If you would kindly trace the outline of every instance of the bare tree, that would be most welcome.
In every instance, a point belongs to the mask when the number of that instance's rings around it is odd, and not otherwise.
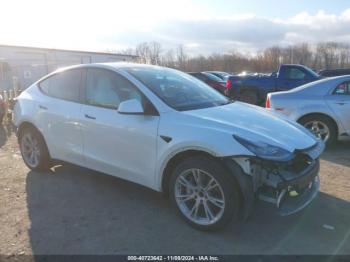
[[[349,65],[350,52],[350,48],[349,44],[345,44],[345,43],[341,45],[339,52],[339,67],[341,67],[342,68],[347,66],[348,65]]]
[[[136,46],[136,54],[138,57],[140,62],[143,63],[147,64],[151,62],[149,60],[150,55],[150,51],[149,46],[147,42],[142,42]]]
[[[120,54],[131,55],[136,55],[136,50],[132,48],[129,48],[122,50],[119,52]]]
[[[153,41],[155,42],[152,42],[148,43],[149,55],[149,62],[152,64],[156,65],[160,64],[161,57],[161,50],[162,52],[161,44],[157,42]]]
[[[137,45],[135,49],[124,50],[125,53],[138,55],[141,63],[157,64],[178,69],[185,71],[194,71],[219,70],[236,73],[243,71],[262,72],[268,72],[275,71],[281,63],[295,63],[302,64],[317,70],[328,68],[337,68],[350,67],[350,45],[346,43],[325,42],[314,45],[303,43],[286,47],[274,46],[264,49],[254,55],[247,53],[232,52],[223,54],[218,53],[207,55],[190,56],[186,54],[184,47],[181,45],[174,49],[163,50],[161,46],[158,42],[144,42]]]
[[[176,57],[177,67],[182,70],[186,71],[186,66],[187,56],[184,49],[183,45],[179,45],[176,50]]]
[[[161,58],[161,65],[168,67],[172,67],[174,68],[176,64],[175,61],[174,55],[174,51],[173,49],[169,49]]]

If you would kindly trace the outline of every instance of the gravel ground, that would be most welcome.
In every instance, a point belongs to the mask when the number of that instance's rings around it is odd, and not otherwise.
[[[267,204],[258,204],[255,212],[249,220],[238,225],[231,224],[223,231],[212,233],[199,232],[191,228],[178,217],[168,201],[159,194],[143,187],[119,179],[82,168],[70,165],[56,167],[52,172],[41,174],[30,171],[22,162],[15,136],[7,129],[0,126],[0,254],[12,255],[17,254],[233,254],[350,254],[350,142],[343,142],[323,154],[321,164],[321,192],[315,201],[304,211],[288,217],[280,217],[276,215],[273,208]]]

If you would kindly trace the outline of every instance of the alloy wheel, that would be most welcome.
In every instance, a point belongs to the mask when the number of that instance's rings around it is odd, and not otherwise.
[[[312,120],[314,121],[310,121],[304,124],[305,127],[311,131],[314,135],[320,139],[321,139],[326,142],[329,139],[330,135],[330,131],[328,127],[325,123],[322,122],[317,120]]]
[[[36,137],[35,137],[30,133],[26,133],[22,136],[21,143],[21,149],[23,157],[25,161],[29,166],[34,168],[38,166],[40,161],[40,149],[39,142]]]
[[[177,178],[175,184],[175,199],[179,208],[184,215],[193,222],[200,225],[211,225],[218,221],[223,215],[225,208],[225,199],[222,187],[216,179],[210,174],[200,169],[193,169],[184,170]]]

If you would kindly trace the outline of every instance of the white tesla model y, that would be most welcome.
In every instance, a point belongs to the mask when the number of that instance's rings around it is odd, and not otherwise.
[[[49,74],[32,85],[19,96],[14,111],[14,121],[24,162],[31,169],[39,172],[47,170],[58,160],[82,166],[138,183],[158,191],[168,193],[174,205],[185,220],[195,227],[204,230],[216,229],[224,226],[233,218],[245,219],[252,212],[256,198],[273,203],[280,215],[287,215],[302,209],[316,197],[319,187],[319,157],[325,145],[303,127],[258,107],[230,100],[202,82],[189,75],[173,69],[147,65],[119,63],[72,66]]]

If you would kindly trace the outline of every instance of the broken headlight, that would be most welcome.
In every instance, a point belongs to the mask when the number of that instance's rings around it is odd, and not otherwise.
[[[232,136],[241,144],[258,157],[263,159],[275,161],[288,161],[292,159],[294,155],[290,152],[284,149],[277,146],[271,145],[267,143],[260,141],[250,141],[236,135]]]

